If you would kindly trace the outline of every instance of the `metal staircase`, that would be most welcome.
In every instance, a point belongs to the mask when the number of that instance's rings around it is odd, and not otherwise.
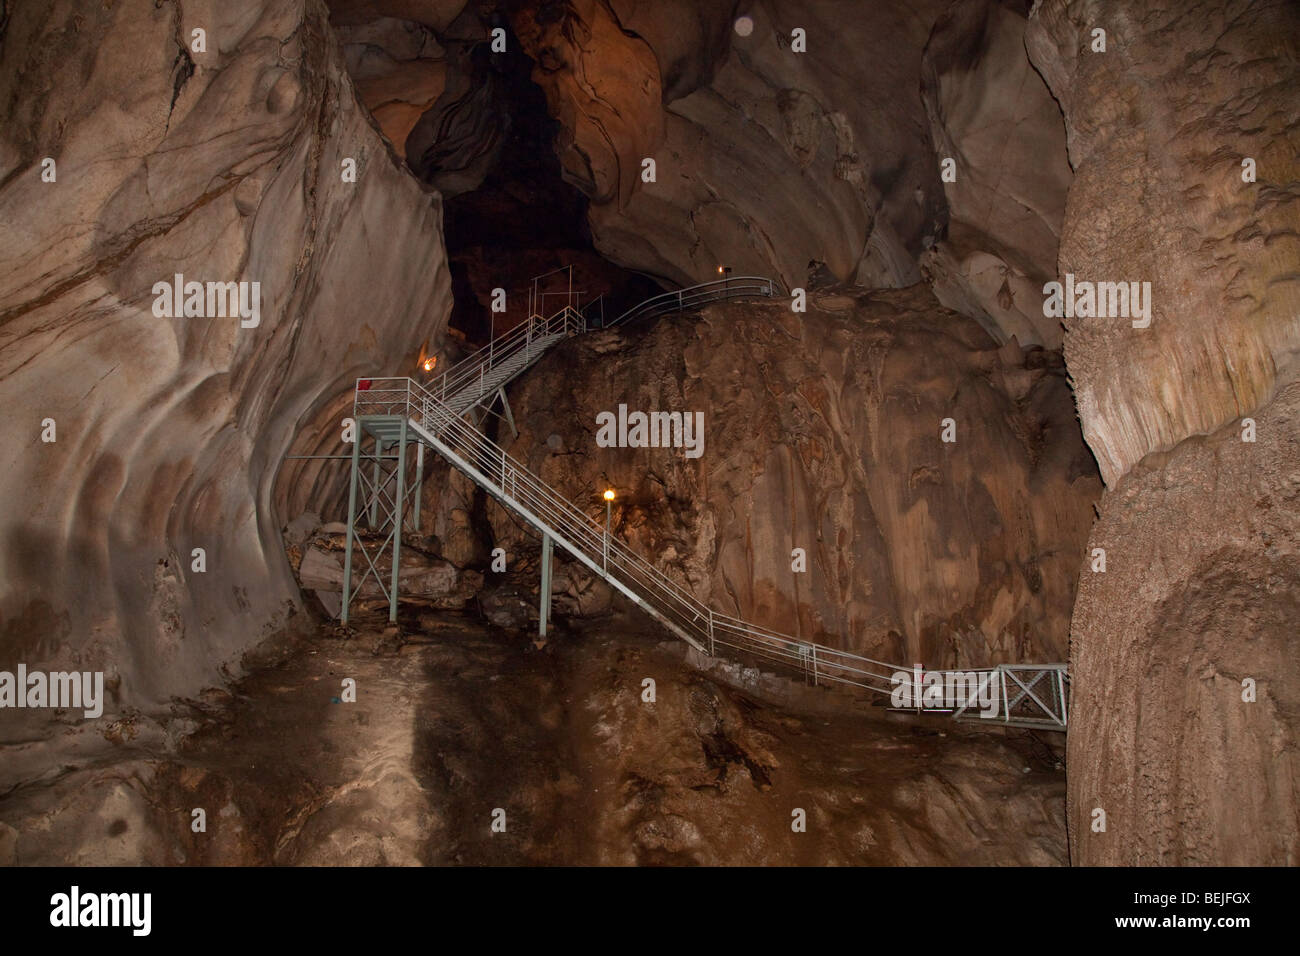
[[[353,444],[346,547],[342,620],[348,622],[349,605],[372,573],[390,602],[390,619],[396,620],[401,534],[412,488],[406,481],[407,446],[431,447],[540,535],[543,541],[541,630],[544,635],[549,605],[551,548],[554,543],[680,638],[708,657],[724,655],[797,672],[815,685],[846,686],[890,696],[900,675],[917,672],[913,667],[887,663],[797,638],[715,611],[615,537],[598,520],[535,475],[482,433],[469,414],[558,342],[588,328],[584,315],[568,305],[546,319],[538,316],[482,348],[433,382],[422,384],[408,377],[361,379],[357,384],[354,413],[361,431],[374,437],[374,478],[368,476],[361,437]],[[1005,665],[976,672],[941,672],[940,684],[959,673],[967,680],[967,695],[945,712],[986,725],[991,718],[973,714],[978,696],[998,700],[996,724],[1063,731],[1066,727],[1068,675],[1064,664]],[[740,278],[667,294],[685,307],[740,295],[773,295],[772,281]],[[372,553],[354,531],[358,517],[368,512],[371,531],[385,536],[379,551]],[[612,325],[640,315],[658,314],[658,296],[619,317]],[[368,564],[355,587],[352,578],[354,543]],[[386,587],[376,557],[391,548],[391,579]],[[381,466],[385,460],[396,462],[385,474]]]
[[[771,297],[776,291],[775,282],[763,277],[739,276],[704,283],[646,299],[607,323],[598,318],[597,305],[604,305],[599,297],[579,311],[573,293],[566,293],[566,303],[547,318],[541,314],[546,294],[535,290],[530,298],[530,318],[503,335],[497,337],[424,387],[460,416],[493,398],[506,384],[533,364],[552,346],[571,336],[599,328],[611,328],[637,319],[691,309],[716,301],[753,296]]]
[[[457,415],[464,414],[495,395],[498,390],[533,364],[552,346],[570,336],[587,330],[585,317],[574,308],[566,306],[549,318],[533,315],[525,322],[478,350],[428,385],[428,390]]]

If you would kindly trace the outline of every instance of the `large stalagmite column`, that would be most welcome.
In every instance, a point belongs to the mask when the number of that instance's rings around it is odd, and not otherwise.
[[[1089,549],[1105,551],[1105,571],[1084,568],[1072,625],[1071,660],[1074,694],[1069,750],[1069,818],[1073,861],[1085,864],[1300,863],[1300,669],[1295,652],[1300,566],[1300,281],[1300,173],[1295,124],[1295,69],[1300,13],[1287,1],[1213,4],[1045,0],[1032,13],[1025,45],[1064,110],[1073,178],[1057,269],[1084,282],[1150,281],[1152,305],[1149,327],[1125,317],[1068,319],[1065,348],[1083,429],[1109,487]]]

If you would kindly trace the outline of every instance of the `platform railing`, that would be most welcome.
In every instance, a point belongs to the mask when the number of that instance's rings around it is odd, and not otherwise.
[[[356,394],[356,415],[406,416],[416,437],[424,439],[501,502],[634,599],[669,628],[706,654],[746,658],[796,671],[815,684],[848,686],[887,696],[893,692],[897,673],[911,673],[911,667],[882,661],[785,634],[712,609],[616,537],[609,528],[545,482],[474,427],[431,391],[408,378],[368,379]],[[995,675],[1005,708],[1003,722],[1019,726],[1065,727],[1065,665],[1004,665],[979,671]],[[1030,674],[1034,670],[1050,676],[1048,685]]]
[[[769,278],[753,276],[737,276],[703,283],[654,296],[639,303],[608,323],[608,327],[614,327],[638,318],[688,310],[713,302],[742,297],[773,297],[777,291],[776,283]]]
[[[576,309],[566,306],[549,317],[535,315],[482,347],[441,375],[429,382],[426,387],[446,403],[473,402],[503,385],[501,372],[512,378],[542,355],[551,345],[563,338],[586,331],[586,320]]]

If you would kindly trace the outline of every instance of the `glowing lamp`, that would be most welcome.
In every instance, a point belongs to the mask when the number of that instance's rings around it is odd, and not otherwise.
[[[611,501],[615,499],[615,493],[612,489],[604,490],[603,497],[605,501]]]

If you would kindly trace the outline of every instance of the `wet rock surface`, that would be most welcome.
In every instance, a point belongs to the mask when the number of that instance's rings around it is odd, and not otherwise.
[[[772,704],[716,682],[684,666],[676,647],[622,626],[558,638],[538,652],[517,633],[492,631],[462,616],[425,615],[390,631],[376,620],[343,639],[336,633],[303,635],[277,664],[256,671],[227,694],[215,693],[191,709],[197,730],[169,754],[127,742],[113,765],[78,770],[0,798],[5,850],[16,863],[321,864],[1064,864],[1063,776],[1051,751],[1032,742],[962,731],[941,719],[896,723],[872,714],[836,715]],[[192,809],[206,809],[207,832],[191,831]],[[344,677],[356,680],[356,703],[339,699]],[[655,680],[655,703],[642,701],[644,679]],[[791,830],[797,808],[806,812],[806,833]],[[491,829],[496,809],[504,810],[505,832]]]

